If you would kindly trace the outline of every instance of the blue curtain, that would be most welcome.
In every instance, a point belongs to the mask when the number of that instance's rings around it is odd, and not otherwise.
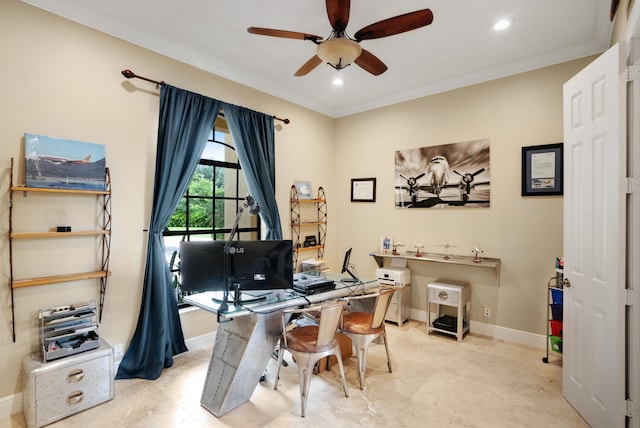
[[[116,375],[116,379],[133,378],[155,379],[159,377],[163,369],[173,366],[173,356],[187,351],[180,322],[170,269],[166,260],[163,233],[179,201],[185,192],[197,165],[222,102],[164,84],[161,89],[155,179],[141,307],[136,330]]]
[[[282,239],[282,232],[279,214],[275,196],[275,145],[273,117],[242,107],[223,103],[223,108],[242,170],[246,180],[250,193],[260,206],[260,216],[265,225],[266,232],[265,239]]]

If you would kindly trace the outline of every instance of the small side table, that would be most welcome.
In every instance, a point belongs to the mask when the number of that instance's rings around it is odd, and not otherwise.
[[[440,280],[436,282],[428,284],[427,297],[427,307],[428,317],[427,321],[428,333],[435,331],[455,336],[458,342],[462,341],[464,335],[469,332],[469,327],[471,307],[470,292],[470,286],[466,283]],[[441,309],[443,305],[457,308],[457,317],[442,316]],[[431,310],[431,305],[435,305],[435,314]]]

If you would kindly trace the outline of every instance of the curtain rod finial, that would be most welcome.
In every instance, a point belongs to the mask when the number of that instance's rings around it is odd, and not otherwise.
[[[135,73],[134,73],[130,70],[126,69],[121,72],[123,76],[130,79],[136,77]]]

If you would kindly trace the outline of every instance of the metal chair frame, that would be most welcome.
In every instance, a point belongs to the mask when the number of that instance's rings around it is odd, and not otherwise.
[[[385,327],[385,316],[391,301],[392,296],[395,291],[394,287],[385,287],[374,293],[343,298],[347,302],[353,300],[370,299],[375,298],[376,300],[372,313],[359,312],[347,313],[343,315],[341,328],[341,332],[347,335],[352,341],[355,348],[357,359],[360,385],[360,389],[365,389],[365,374],[369,344],[378,337],[382,337],[387,355],[387,364],[389,373],[393,373]]]
[[[299,309],[285,309],[282,314],[282,328],[283,334],[280,341],[280,350],[278,354],[278,366],[273,390],[278,390],[279,375],[283,360],[284,349],[288,351],[294,356],[298,368],[301,400],[301,416],[305,417],[310,382],[314,367],[319,360],[335,354],[338,363],[345,396],[349,396],[339,343],[335,336],[339,325],[346,301],[340,301],[322,305]],[[319,312],[320,318],[318,325],[297,327],[289,331],[286,330],[287,322],[291,315],[296,314],[312,313]]]

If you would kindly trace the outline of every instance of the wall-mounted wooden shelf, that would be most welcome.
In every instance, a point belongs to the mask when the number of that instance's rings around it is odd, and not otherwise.
[[[12,288],[18,288],[50,284],[68,282],[96,278],[105,278],[111,275],[111,273],[107,271],[95,271],[91,272],[77,273],[63,275],[47,276],[29,279],[15,280],[11,282]]]
[[[46,193],[67,194],[74,194],[97,195],[106,195],[112,193],[108,190],[91,190],[69,189],[43,188],[33,187],[29,187],[21,185],[16,186],[11,186],[10,189],[11,191],[34,192]]]
[[[324,248],[324,245],[315,245],[317,246],[302,247],[294,248],[294,251],[298,251],[315,250],[319,250]]]
[[[292,222],[292,226],[297,227],[301,226],[314,225],[325,225],[328,223],[325,221],[303,221],[301,222]]]
[[[10,169],[9,198],[9,226],[7,234],[9,241],[9,283],[11,291],[11,302],[13,341],[16,341],[15,323],[14,290],[27,287],[76,281],[90,279],[98,279],[100,283],[99,320],[101,321],[102,312],[106,290],[107,277],[111,275],[108,269],[110,256],[111,228],[111,183],[109,169],[105,168],[105,177],[106,181],[104,190],[92,190],[31,187],[13,184],[14,162],[12,157]],[[99,265],[95,271],[87,272],[74,272],[62,275],[43,276],[35,278],[27,278],[17,279],[14,275],[13,261],[16,256],[14,246],[14,240],[82,237],[97,237],[100,243],[99,258]],[[14,198],[15,192],[22,192],[24,197],[31,193],[42,194],[65,195],[72,198],[75,194],[79,197],[95,196],[100,212],[95,230],[82,230],[65,232],[51,231],[13,231],[13,222]]]
[[[59,237],[82,236],[92,236],[109,235],[112,231],[104,230],[92,230],[90,231],[82,231],[60,232],[13,232],[7,235],[11,238],[15,239],[26,238],[52,238]]]
[[[298,267],[298,253],[302,251],[316,250],[319,259],[323,257],[326,239],[327,221],[327,203],[323,187],[318,187],[318,197],[309,199],[300,199],[297,187],[294,184],[291,188],[290,199],[291,221],[292,239],[294,247],[293,262],[295,271]],[[316,237],[316,245],[304,247],[300,238],[308,233]],[[307,221],[302,219],[303,217],[316,219]],[[315,208],[315,212],[311,211]]]
[[[391,254],[373,253],[370,254],[376,261],[379,267],[384,267],[384,259],[401,259],[424,262],[430,262],[473,267],[480,268],[491,269],[495,271],[496,277],[496,284],[499,285],[500,281],[500,273],[501,259],[480,257],[478,258],[479,262],[474,262],[474,257],[468,256],[438,254],[434,253],[422,253],[420,257],[416,257],[415,252],[405,252],[407,253],[395,255]]]
[[[323,190],[322,193],[323,197],[317,198],[301,199],[297,199],[297,189],[296,187],[295,194],[293,192],[293,188],[292,191],[292,196],[290,202],[294,202],[306,204],[304,203],[311,203],[311,204],[315,203],[326,202],[326,199],[324,198],[324,194]]]

